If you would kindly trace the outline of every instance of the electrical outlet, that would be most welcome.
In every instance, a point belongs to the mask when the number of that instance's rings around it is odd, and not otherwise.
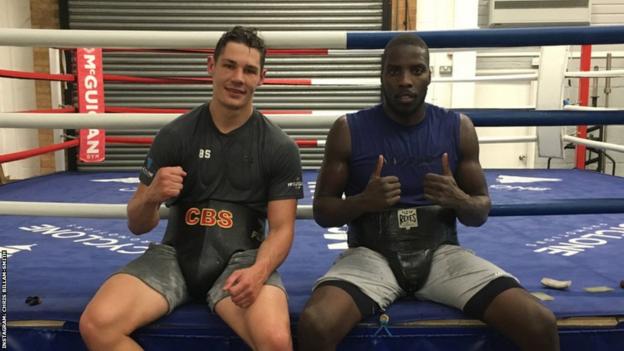
[[[452,74],[453,68],[452,70],[452,66],[440,66],[439,69],[439,74]]]

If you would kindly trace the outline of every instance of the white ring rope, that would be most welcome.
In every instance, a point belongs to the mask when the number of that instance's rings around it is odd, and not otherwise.
[[[536,135],[530,135],[526,136],[510,136],[504,137],[506,136],[500,137],[479,137],[478,140],[480,144],[485,144],[508,143],[532,142],[537,142],[538,138]]]
[[[56,216],[84,218],[127,218],[127,205],[123,204],[105,204],[83,203],[40,202],[1,201],[0,202],[0,214],[5,215],[15,215],[20,216],[24,215],[31,216]],[[166,217],[169,210],[165,207],[161,207],[160,212],[161,217]]]
[[[530,81],[539,79],[537,72],[532,74],[519,74],[497,75],[487,75],[468,77],[451,77],[433,78],[432,82],[442,83],[463,82],[477,82],[500,81]]]
[[[81,113],[14,113],[9,112],[5,113],[0,113],[0,127],[5,128],[39,128],[62,129],[100,128],[113,130],[118,129],[157,129],[181,115],[179,114],[127,113],[112,114],[108,113],[99,114]]]
[[[63,129],[80,129],[84,128],[118,130],[129,129],[158,129],[182,114],[165,113],[161,114],[147,113],[104,113],[100,114],[80,113],[27,113],[7,112],[0,114],[0,128],[36,128]],[[326,114],[313,114],[311,119],[311,114],[282,114],[266,115],[270,120],[282,128],[328,128],[338,118],[344,114],[337,111],[331,111]],[[610,111],[624,111],[619,109],[604,109]],[[607,119],[603,124],[610,124]],[[566,107],[573,111],[575,108]]]
[[[615,108],[595,107],[587,106],[573,105],[566,105],[562,108],[565,110],[578,111],[620,111],[623,110],[619,108]]]
[[[620,152],[624,152],[624,146],[610,143],[596,141],[577,137],[574,136],[564,135],[562,140],[578,144],[594,147],[595,148],[607,150]]]
[[[0,215],[25,216],[62,217],[89,218],[114,219],[120,219],[127,218],[127,204],[107,204],[85,203],[42,202],[0,201]],[[312,205],[298,205],[297,210],[297,218],[302,219],[312,219]],[[170,210],[162,205],[159,211],[161,218],[167,218]]]
[[[65,30],[43,29],[3,28],[0,32],[0,46],[75,48],[79,47],[130,48],[163,48],[167,49],[182,48],[188,49],[199,48],[214,48],[223,32],[207,31],[150,31],[106,30]],[[300,48],[315,48],[342,49],[346,48],[347,33],[343,31],[297,31],[295,35],[292,31],[265,31],[259,33],[265,41],[268,47],[285,49]]]
[[[530,73],[528,74],[516,74],[494,75],[485,75],[465,77],[435,77],[430,81],[434,83],[474,82],[505,81],[533,81],[538,79],[538,73]],[[380,87],[381,83],[379,78],[314,78],[310,80],[310,86],[365,86]]]
[[[126,113],[107,113],[101,114],[79,113],[0,113],[0,128],[39,128],[62,129],[79,129],[86,128],[115,130],[126,129],[158,129],[167,123],[180,116],[182,114]],[[295,127],[303,127],[318,128],[330,126],[340,115],[317,115],[312,118],[305,114],[277,114],[268,116],[268,118],[282,128]]]
[[[620,77],[624,77],[624,70],[604,70],[602,71],[573,71],[565,73],[565,77],[570,78],[601,78]]]

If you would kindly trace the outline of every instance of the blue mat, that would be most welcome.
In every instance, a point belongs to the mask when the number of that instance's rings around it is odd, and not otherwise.
[[[481,228],[459,227],[459,237],[462,244],[517,276],[528,290],[545,292],[555,299],[544,303],[559,317],[624,315],[624,290],[617,287],[624,276],[621,266],[621,254],[624,250],[624,214],[601,215],[507,217],[493,217]],[[112,220],[16,216],[0,216],[0,247],[9,253],[7,272],[8,284],[8,320],[59,320],[76,322],[85,306],[101,283],[115,270],[142,252],[150,241],[161,241],[165,226],[163,222],[151,233],[137,237],[128,232],[125,220]],[[488,170],[486,175],[494,203],[535,203],[556,199],[595,198],[624,198],[624,179],[579,170]],[[0,187],[0,201],[30,201],[112,203],[126,203],[137,184],[136,173],[60,173],[17,182]],[[313,281],[326,271],[345,243],[344,228],[321,228],[311,220],[297,220],[295,243],[288,259],[280,269],[288,292],[291,315],[294,322],[309,296]],[[458,319],[465,318],[459,311],[433,303],[402,301],[389,308],[392,323],[432,319]],[[156,323],[166,326],[223,328],[223,323],[203,305],[186,305]],[[542,277],[573,281],[570,289],[563,291],[542,288],[540,281]],[[306,196],[300,203],[310,205],[315,172],[305,172]],[[608,286],[615,290],[603,293],[590,293],[583,290],[590,286]],[[38,296],[43,303],[32,307],[25,303],[27,296]]]

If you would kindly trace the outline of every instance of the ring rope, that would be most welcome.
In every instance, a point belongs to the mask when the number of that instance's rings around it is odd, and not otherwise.
[[[72,140],[65,142],[43,146],[38,148],[22,151],[0,155],[0,164],[20,160],[47,153],[78,146],[79,144],[79,140]]]
[[[535,135],[530,135],[526,136],[519,136],[497,137],[479,137],[478,139],[479,143],[484,144],[508,143],[531,142],[537,142],[539,138]]]
[[[30,72],[4,69],[0,69],[0,77],[8,78],[25,79],[39,80],[60,81],[67,81],[74,82],[76,79],[75,75],[71,74],[54,74],[35,72]]]
[[[500,81],[530,81],[538,79],[538,73],[533,73],[531,74],[519,74],[497,75],[485,75],[469,77],[459,78],[461,77],[453,77],[433,78],[432,82],[444,83],[465,82],[477,82]]]
[[[488,216],[526,216],[559,215],[594,214],[617,213],[624,213],[624,199],[601,198],[597,199],[585,199],[555,200],[539,203],[513,204],[493,204]],[[116,218],[120,219],[127,218],[126,204],[67,203],[57,202],[0,201],[0,215],[27,216],[90,218]],[[297,205],[297,219],[313,219],[312,205]],[[169,209],[162,205],[159,211],[161,218],[167,218]]]
[[[66,142],[32,149],[18,152],[0,155],[0,164],[16,161],[43,154],[73,147],[76,147],[80,145],[79,139],[75,139]],[[531,136],[484,137],[478,139],[480,144],[502,143],[537,142],[537,136],[533,135]],[[108,144],[150,145],[154,139],[150,137],[135,137],[111,136],[107,135],[104,140]],[[299,148],[321,148],[326,146],[326,139],[307,139],[293,138],[293,140]],[[620,151],[620,147],[613,144],[602,143],[599,147],[597,143],[588,143],[585,145],[595,146],[598,148]],[[580,141],[573,139],[569,139],[568,141],[579,143],[583,143],[584,139],[579,139]]]
[[[565,105],[563,109],[565,110],[576,111],[621,111],[621,109],[616,108],[596,107],[589,106],[571,105]]]
[[[143,77],[120,75],[104,74],[103,77],[104,81],[122,83],[156,84],[212,84],[212,77]],[[267,78],[263,80],[263,84],[268,85],[292,85],[297,86],[301,85],[306,86],[312,85],[312,79],[288,78]]]
[[[80,144],[80,139],[73,139],[73,140],[61,143],[49,145],[22,151],[0,155],[0,164],[21,160],[47,153],[79,146]],[[108,144],[131,144],[148,145],[153,142],[153,138],[149,137],[134,137],[112,136],[106,136],[104,141]],[[325,140],[319,139],[293,139],[296,144],[299,148],[304,148],[325,147]]]
[[[208,77],[143,77],[122,75],[104,74],[103,77],[104,81],[122,83],[163,84],[212,84],[212,78]],[[77,77],[73,74],[56,74],[0,69],[0,77],[20,79],[45,80],[52,81],[64,81],[75,82]],[[273,78],[266,78],[262,84],[271,85],[312,85],[312,79]]]
[[[214,31],[181,31],[73,30],[4,28],[0,33],[0,46],[56,47],[149,48],[182,48],[186,49],[215,47],[223,32]],[[425,31],[417,32],[428,44],[429,48],[465,48],[469,42],[471,47],[515,47],[522,46],[622,44],[624,36],[624,26],[615,26],[590,26],[506,28],[467,30]],[[280,49],[313,48],[342,49],[377,49],[384,48],[386,43],[401,32],[376,31],[364,32],[330,31],[260,31],[259,35],[263,37],[269,48]]]
[[[161,108],[128,107],[106,106],[105,109],[106,113],[165,113],[180,114],[187,113],[190,109]],[[311,110],[295,109],[282,110],[266,109],[260,109],[259,111],[265,115],[280,114],[310,115],[313,115],[315,112]],[[334,114],[338,115],[342,113],[354,112],[349,110],[350,111],[340,111]]]
[[[266,85],[321,86],[331,85],[354,86],[371,86],[379,87],[381,84],[379,78],[350,78],[346,79],[340,78],[266,78],[262,83]],[[212,84],[212,78],[208,77],[181,76],[175,77],[133,76],[123,75],[103,74],[103,78],[105,82],[144,84]],[[538,79],[537,73],[527,74],[489,75],[466,77],[437,77],[432,79],[432,83],[473,82],[504,81],[529,81]],[[6,78],[76,82],[76,76],[72,74],[56,74],[0,69],[0,77]]]
[[[179,114],[138,114],[115,113],[94,114],[84,113],[62,114],[49,113],[25,114],[6,112],[0,114],[0,127],[7,128],[40,128],[63,129],[100,128],[112,130],[129,129],[157,129],[179,116]],[[467,114],[472,120],[475,126],[556,126],[579,125],[624,124],[624,110],[618,110],[578,111],[509,109],[453,109],[456,111]],[[309,115],[287,114],[267,116],[268,118],[282,128],[294,127],[325,128],[331,125],[341,115],[316,115],[311,119]]]
[[[144,52],[167,53],[186,53],[213,54],[215,49],[144,49],[122,48],[107,48],[102,50],[108,52]],[[317,48],[318,49],[272,49],[268,48],[266,52],[266,56],[274,56],[287,55],[291,56],[302,55],[329,56],[329,50]],[[63,48],[62,50],[73,50],[71,49]]]
[[[576,137],[574,136],[564,135],[562,139],[565,141],[572,142],[572,143],[584,145],[599,149],[620,152],[624,152],[624,146],[611,143],[602,142],[583,138]]]
[[[607,78],[624,77],[624,70],[605,70],[601,71],[573,71],[565,73],[565,77],[570,78]]]
[[[518,136],[496,137],[483,137],[479,138],[479,143],[484,144],[511,143],[516,143],[537,142],[537,135],[529,135],[527,136]],[[106,143],[131,144],[151,144],[154,140],[154,138],[144,137],[132,137],[110,136],[106,135]],[[293,138],[294,142],[301,148],[316,147],[324,147],[326,140],[324,139],[309,139]]]

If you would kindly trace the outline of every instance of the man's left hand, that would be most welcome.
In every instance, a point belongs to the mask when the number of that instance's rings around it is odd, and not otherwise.
[[[226,291],[230,294],[232,302],[241,308],[247,308],[252,305],[258,296],[262,287],[265,282],[259,270],[252,266],[250,267],[234,271],[227,279],[223,288]]]
[[[442,174],[427,173],[424,178],[424,194],[425,198],[443,207],[452,208],[458,208],[461,204],[463,202],[469,198],[469,195],[460,189],[455,180],[450,170],[448,162],[448,154],[444,153],[442,156]]]

